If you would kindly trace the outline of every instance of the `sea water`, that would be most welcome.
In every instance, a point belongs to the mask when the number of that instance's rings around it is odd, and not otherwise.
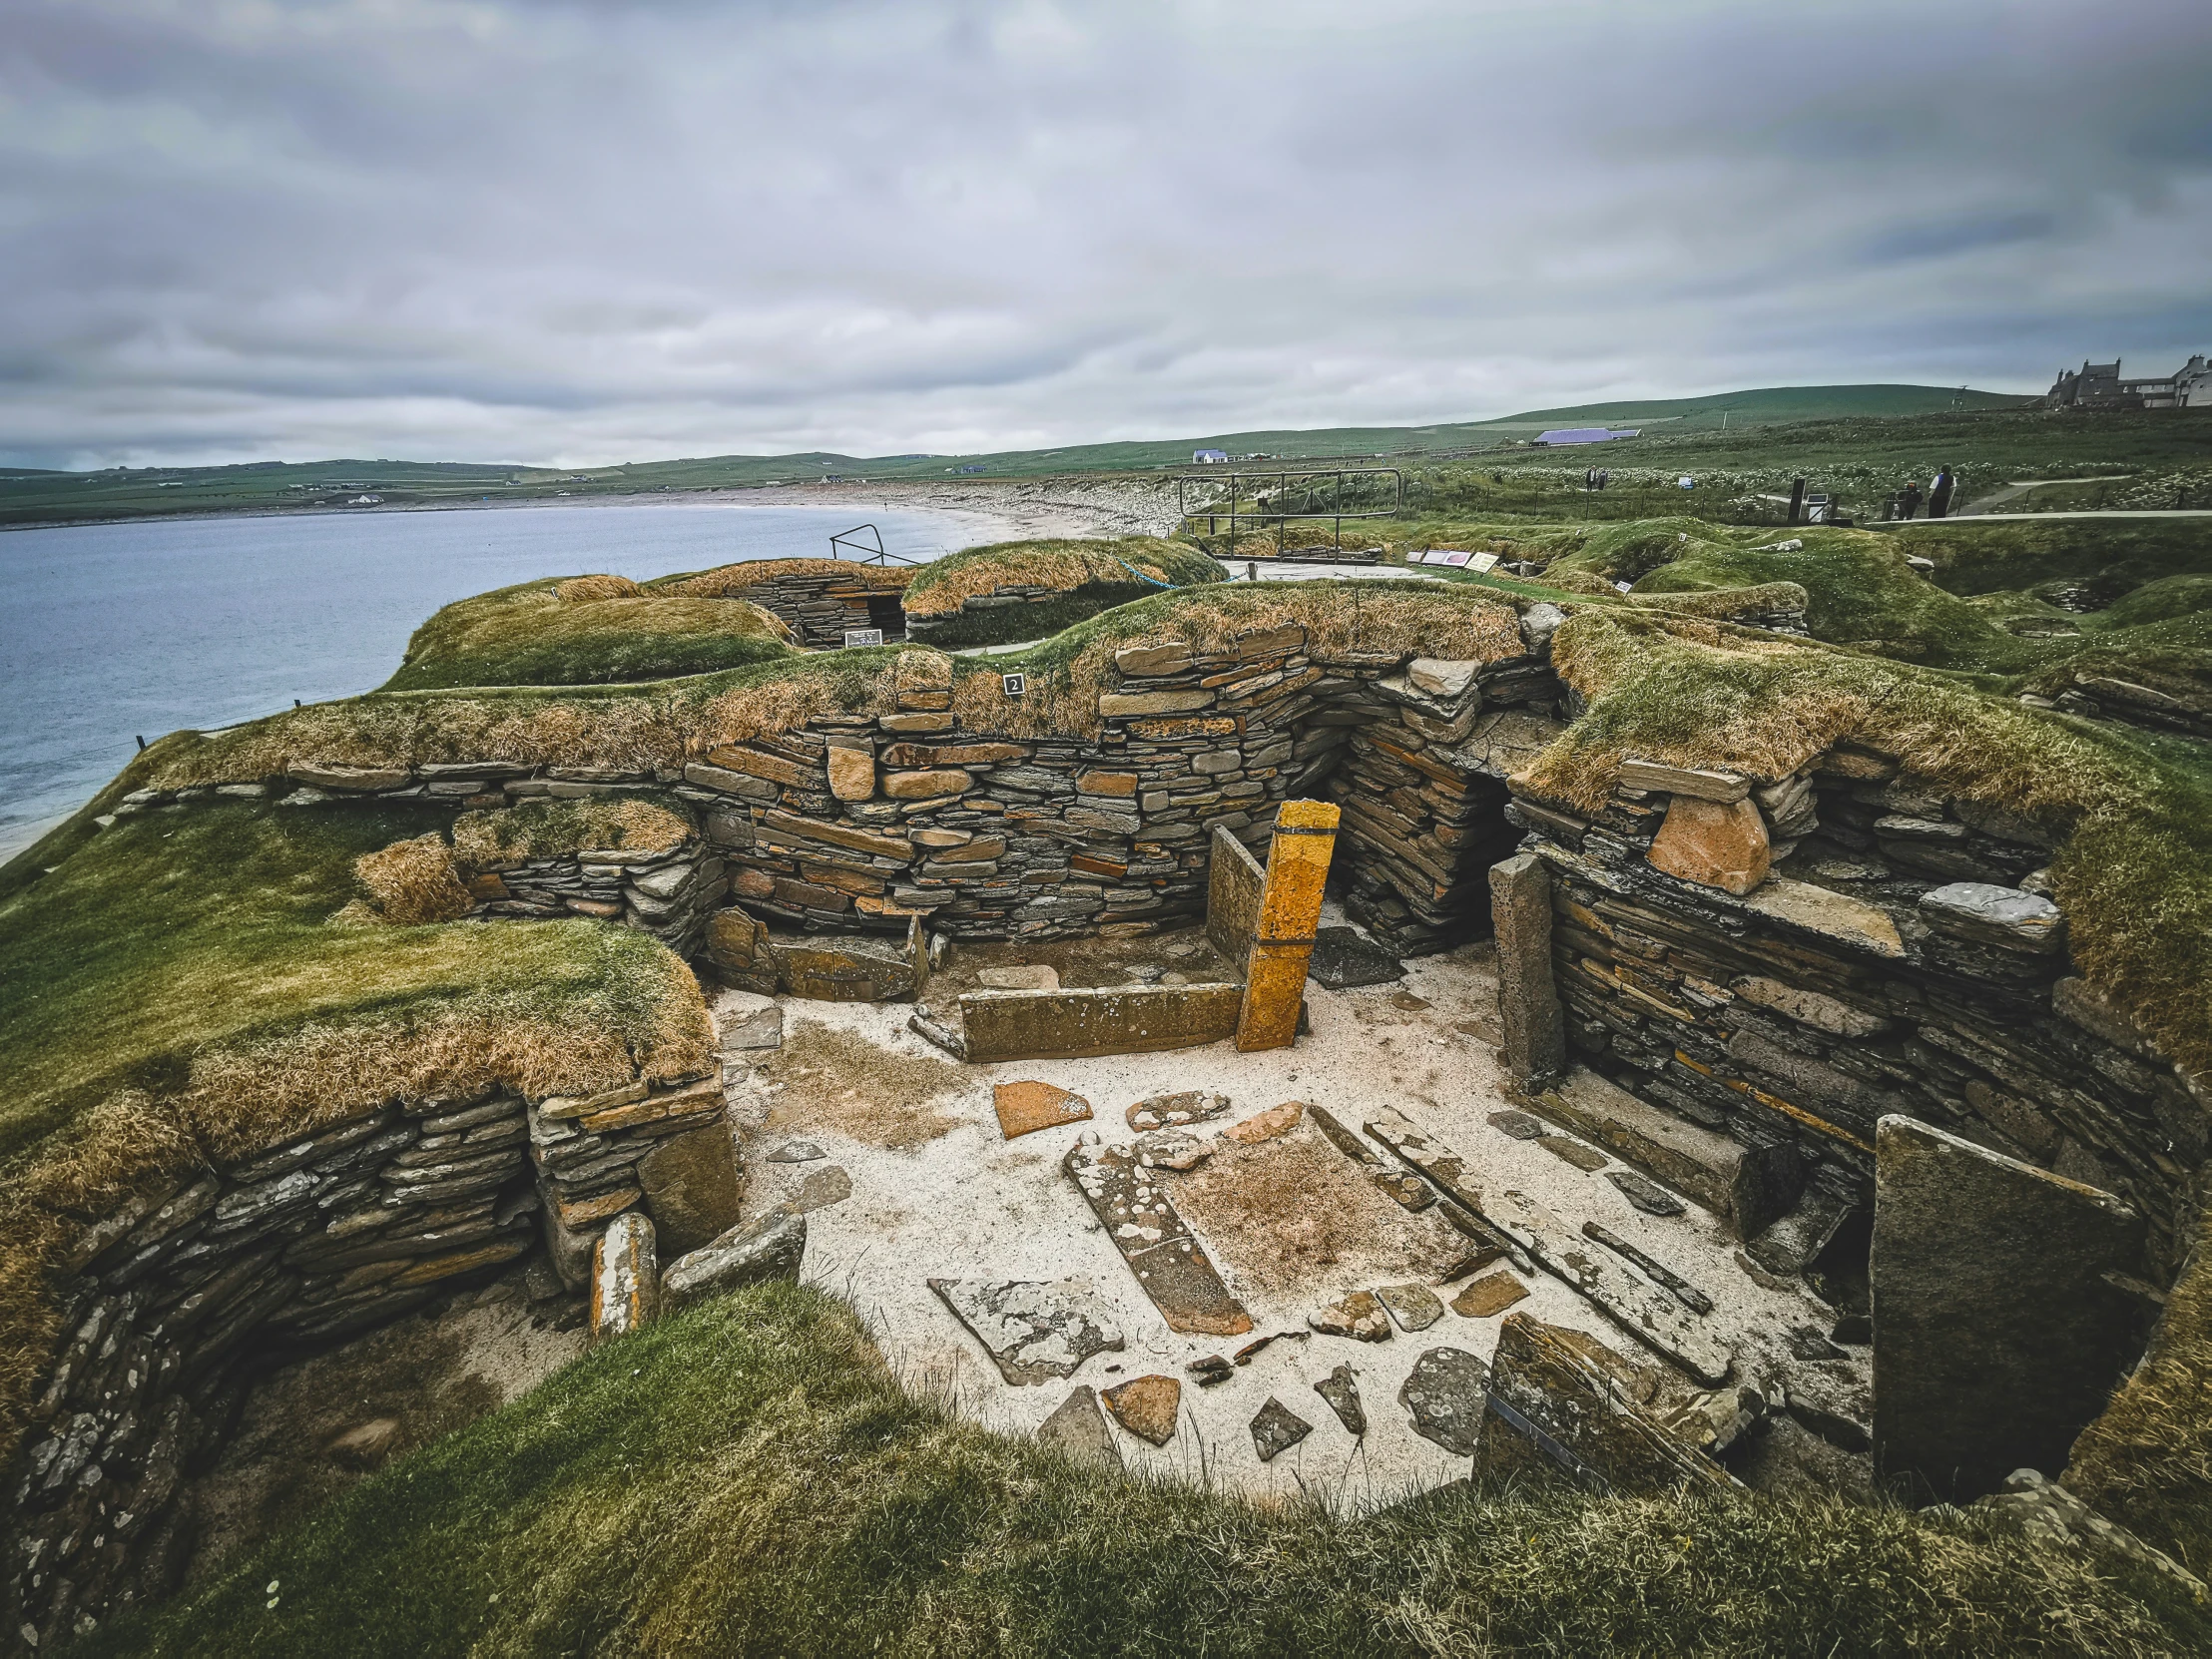
[[[0,859],[21,848],[104,786],[146,740],[182,728],[214,729],[310,702],[369,691],[397,669],[410,632],[442,604],[527,579],[606,572],[642,579],[749,559],[828,556],[830,535],[872,520],[888,552],[919,561],[990,537],[965,518],[914,511],[668,502],[339,513],[136,522],[0,532]]]

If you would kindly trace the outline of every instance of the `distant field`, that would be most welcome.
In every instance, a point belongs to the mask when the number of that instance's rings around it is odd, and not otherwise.
[[[1555,459],[1580,471],[1585,452],[1529,451],[1525,443],[1547,427],[1600,423],[1646,427],[1646,437],[1604,446],[1611,455],[1717,439],[1727,453],[1759,449],[1780,432],[1803,423],[1846,428],[1903,420],[1969,421],[1980,415],[2004,419],[2022,400],[2003,394],[1904,385],[1763,388],[1692,399],[1630,401],[1531,411],[1485,422],[1246,432],[980,455],[857,457],[829,453],[684,459],[567,471],[511,465],[344,460],[190,468],[138,468],[85,473],[22,470],[0,474],[0,526],[230,512],[476,504],[488,501],[660,493],[841,478],[883,480],[1034,477],[1063,473],[1182,469],[1200,447],[1286,459],[1382,460],[1417,464],[1494,451]]]

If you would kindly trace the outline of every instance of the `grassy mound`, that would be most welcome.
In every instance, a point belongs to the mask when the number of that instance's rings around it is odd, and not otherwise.
[[[1950,592],[1966,595],[2025,588],[2060,578],[2109,580],[2121,592],[2166,576],[2212,573],[2212,519],[1999,521],[1967,518],[1904,525],[1888,535],[1902,550],[1935,563],[1934,581]]]
[[[832,576],[856,588],[889,593],[903,590],[916,572],[910,567],[864,564],[854,560],[791,558],[740,562],[697,573],[688,573],[655,579],[648,587],[649,591],[672,596],[707,598],[743,598],[758,584],[786,576]]]
[[[773,616],[742,600],[642,593],[624,578],[586,577],[522,584],[457,602],[439,611],[411,637],[403,663],[383,689],[395,691],[469,687],[584,685],[633,682],[712,672],[780,658],[788,653],[789,630]]]
[[[909,617],[950,619],[930,631],[931,642],[952,647],[994,644],[1054,634],[1104,610],[1157,593],[1162,583],[1175,588],[1226,581],[1227,571],[1190,544],[1144,535],[1114,539],[1019,541],[968,548],[919,569],[906,589],[904,604]],[[960,615],[966,599],[991,596],[1002,586],[1053,589],[1057,597]]]
[[[94,1216],[152,1175],[239,1156],[390,1099],[459,1097],[501,1084],[540,1093],[612,1085],[640,1066],[658,1076],[693,1075],[709,1066],[712,1036],[697,985],[686,965],[645,935],[591,921],[364,927],[329,924],[357,893],[355,862],[438,834],[443,814],[402,805],[304,809],[210,801],[123,819],[0,905],[0,1062],[12,1084],[0,1108],[0,1437],[12,1442],[32,1380],[50,1349],[53,1315],[44,1299],[43,1264]]]
[[[183,1604],[102,1630],[85,1650],[130,1655],[975,1654],[1941,1653],[2134,1655],[2202,1651],[2212,1626],[2147,1575],[2114,1573],[1978,1517],[1748,1499],[1721,1504],[1530,1495],[1487,1499],[1455,1487],[1362,1518],[1303,1503],[1267,1508],[1198,1489],[1099,1473],[1016,1438],[991,1434],[899,1389],[850,1311],[816,1290],[773,1286],[710,1303],[602,1348],[519,1401],[367,1480]]]

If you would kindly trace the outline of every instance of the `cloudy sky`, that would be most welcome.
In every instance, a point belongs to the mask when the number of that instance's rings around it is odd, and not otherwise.
[[[969,450],[1277,426],[1457,420],[1617,395],[1682,395],[1753,385],[1891,380],[2034,391],[2087,354],[2161,371],[2212,345],[2212,5],[2205,0],[1302,0],[1064,3],[1053,0],[0,0],[0,461],[66,467],[336,455],[577,462],[822,447],[859,453]]]

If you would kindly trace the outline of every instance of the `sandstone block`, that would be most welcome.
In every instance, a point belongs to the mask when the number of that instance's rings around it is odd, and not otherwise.
[[[1158,1446],[1164,1446],[1175,1434],[1179,1414],[1181,1383],[1174,1378],[1147,1375],[1104,1390],[1104,1403],[1124,1428]]]
[[[1212,690],[1183,689],[1149,692],[1125,693],[1101,693],[1099,700],[1099,714],[1105,718],[1186,714],[1212,706],[1216,695]]]
[[[888,773],[882,780],[882,789],[885,796],[893,800],[916,801],[959,795],[973,787],[973,777],[967,772],[956,768],[925,771]]]
[[[347,793],[370,793],[404,788],[410,782],[410,772],[404,768],[377,768],[295,761],[286,767],[286,776],[293,781],[318,789]]]
[[[1475,661],[1414,658],[1407,664],[1406,677],[1413,687],[1428,696],[1449,699],[1459,697],[1472,682],[1483,665]]]
[[[1057,1450],[1073,1459],[1118,1468],[1122,1460],[1095,1391],[1089,1384],[1078,1384],[1065,1401],[1037,1427],[1037,1443]]]
[[[832,796],[841,801],[867,801],[875,793],[875,764],[872,754],[862,749],[835,747],[828,751],[828,776]]]
[[[930,1279],[929,1287],[984,1347],[1009,1385],[1035,1384],[1072,1375],[1092,1354],[1123,1350],[1126,1341],[1107,1304],[1087,1281],[1027,1282]]]
[[[1936,930],[1971,942],[2019,952],[2039,954],[2055,951],[2063,939],[2063,918],[2058,906],[2047,897],[2017,888],[1964,880],[1939,887],[1923,894],[1919,905],[1922,916]]]
[[[1726,805],[1679,794],[1672,799],[1663,825],[1648,852],[1651,865],[1679,878],[1740,895],[1758,886],[1767,876],[1772,854],[1765,825],[1756,806],[1744,799]]]
[[[1256,1145],[1288,1134],[1302,1120],[1305,1110],[1304,1102],[1293,1101],[1280,1104],[1239,1122],[1223,1131],[1224,1137],[1243,1145]]]
[[[1728,771],[1683,768],[1653,761],[1629,758],[1621,763],[1618,780],[1625,787],[1680,796],[1687,796],[1724,805],[1743,801],[1751,792],[1751,783],[1745,775]]]
[[[1031,1133],[1090,1119],[1092,1114],[1088,1100],[1067,1090],[1038,1080],[995,1085],[994,1108],[1005,1141]]]

